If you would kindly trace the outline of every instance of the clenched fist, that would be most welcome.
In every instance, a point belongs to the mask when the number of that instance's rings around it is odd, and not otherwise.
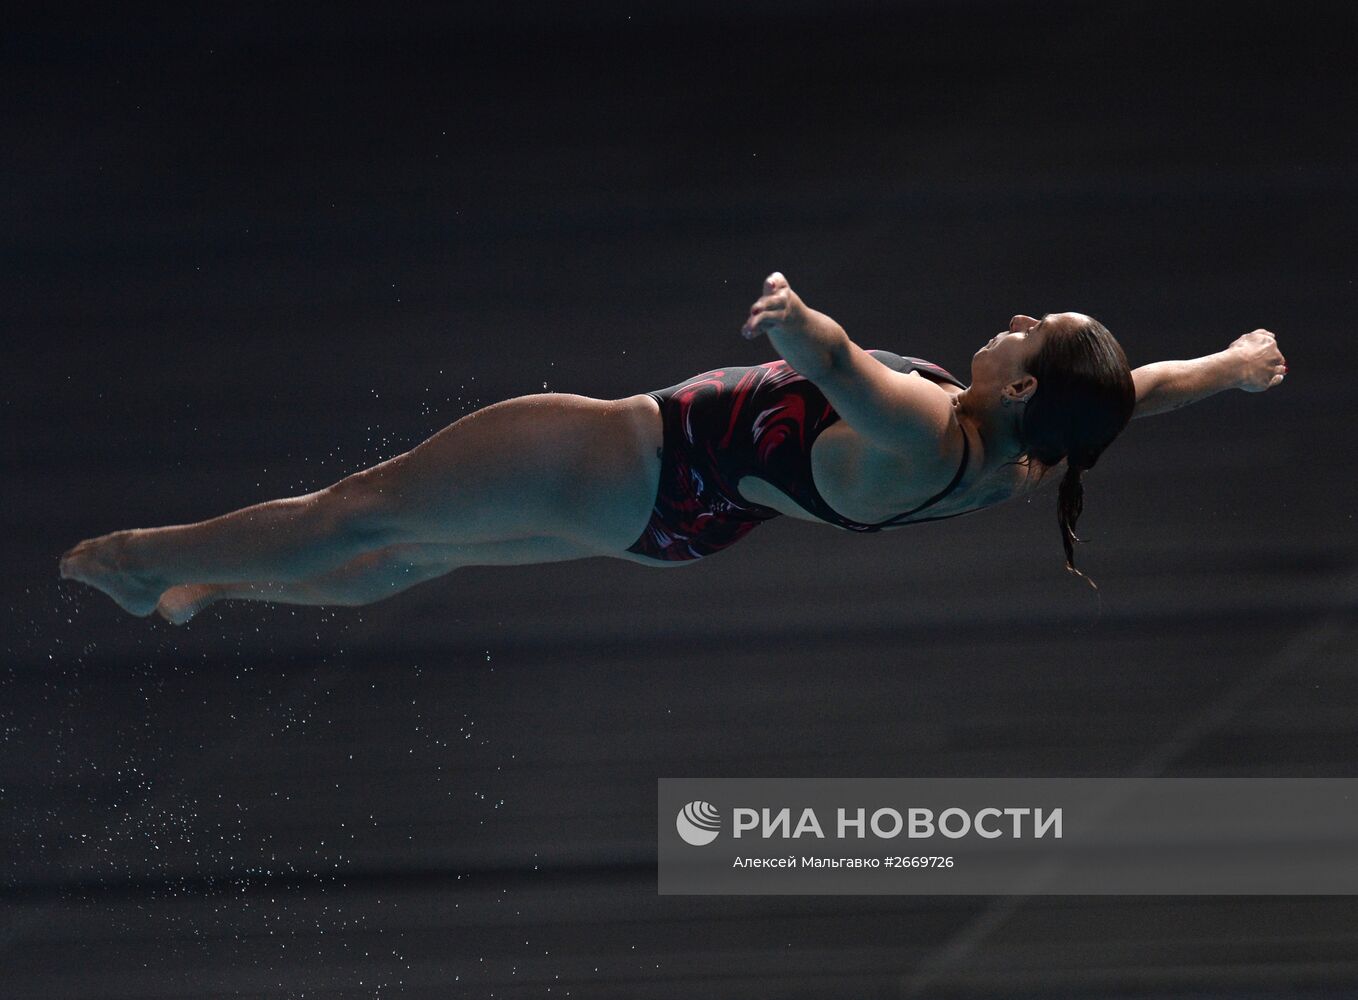
[[[1286,360],[1278,348],[1276,337],[1271,331],[1260,329],[1240,336],[1227,349],[1227,353],[1233,356],[1239,366],[1236,384],[1240,389],[1251,392],[1263,391],[1281,383],[1287,372]]]

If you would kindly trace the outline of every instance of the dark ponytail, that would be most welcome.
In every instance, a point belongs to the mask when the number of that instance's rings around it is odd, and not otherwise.
[[[1074,566],[1074,544],[1083,541],[1075,533],[1075,527],[1083,508],[1083,487],[1082,478],[1084,469],[1068,464],[1058,489],[1058,506],[1057,513],[1066,560],[1066,569],[1084,579],[1096,590],[1098,585]]]
[[[1100,455],[1130,421],[1135,404],[1135,387],[1124,351],[1100,322],[1088,318],[1080,325],[1052,330],[1027,368],[1037,379],[1037,388],[1026,404],[1020,426],[1020,437],[1025,455],[1049,469],[1064,459],[1068,465],[1059,487],[1057,512],[1067,570],[1097,586],[1075,567],[1074,544],[1081,541],[1074,531],[1083,508],[1083,474],[1095,465]]]

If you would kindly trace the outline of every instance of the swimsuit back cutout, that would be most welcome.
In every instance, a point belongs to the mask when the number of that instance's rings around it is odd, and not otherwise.
[[[850,531],[873,532],[903,523],[950,495],[961,481],[969,459],[969,442],[965,443],[961,466],[947,487],[917,507],[879,523],[859,523],[842,516],[825,501],[815,486],[809,457],[819,433],[840,419],[818,387],[781,360],[757,366],[719,369],[699,375],[662,391],[648,393],[659,403],[664,430],[660,480],[651,520],[629,551],[664,560],[692,560],[732,545],[761,522],[779,516],[776,510],[746,501],[736,489],[741,478],[751,474],[768,482],[815,517]],[[869,352],[878,360],[902,374],[914,371],[931,380],[966,387],[946,370],[925,360],[882,351]],[[941,519],[924,517],[909,523]]]

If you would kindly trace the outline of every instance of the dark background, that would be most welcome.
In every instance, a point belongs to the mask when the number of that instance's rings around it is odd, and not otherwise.
[[[386,6],[355,15],[235,4],[226,12],[11,21],[0,39],[4,477],[4,668],[0,678],[0,994],[18,997],[472,997],[1341,996],[1358,989],[1358,903],[1349,898],[657,897],[655,890],[655,779],[662,776],[1354,776],[1358,567],[1352,463],[1355,449],[1356,15],[1348,4],[711,3]],[[722,555],[670,574],[615,561],[464,571],[368,609],[218,606],[183,630],[124,616],[98,593],[56,581],[56,555],[79,539],[119,528],[186,521],[318,486],[405,448],[478,405],[545,387],[611,398],[669,384],[704,369],[773,357],[736,333],[764,275],[775,268],[862,344],[926,356],[965,375],[970,354],[1015,314],[1077,309],[1103,319],[1137,363],[1209,353],[1261,325],[1277,332],[1292,373],[1266,395],[1231,393],[1131,427],[1088,478],[1083,561],[1100,594],[1062,572],[1052,497],[884,537],[855,537],[783,519]]]

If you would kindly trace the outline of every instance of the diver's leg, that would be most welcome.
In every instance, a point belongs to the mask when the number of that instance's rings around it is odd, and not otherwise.
[[[366,473],[358,473],[325,489],[301,496],[266,501],[197,523],[117,532],[82,542],[61,557],[60,576],[90,584],[108,594],[125,609],[135,614],[148,614],[161,592],[181,581],[184,574],[195,572],[206,580],[268,572],[287,578],[328,569],[382,543],[376,520],[365,516],[375,513],[375,501],[362,484]]]
[[[391,546],[363,554],[338,569],[298,581],[177,585],[161,595],[155,611],[173,624],[182,624],[211,604],[224,600],[246,600],[317,606],[360,606],[378,601],[464,566],[518,565],[565,561],[599,554],[587,547],[556,538],[534,537],[509,541],[458,546],[416,544]]]
[[[553,392],[504,401],[464,417],[410,451],[306,496],[270,501],[194,524],[118,532],[80,543],[62,558],[61,575],[97,586],[132,614],[149,614],[164,591],[178,584],[230,583],[243,580],[297,581],[335,569],[364,553],[399,543],[473,544],[527,537],[554,537],[592,548],[598,554],[620,553],[638,537],[649,516],[659,474],[658,450],[662,436],[658,406],[646,395],[606,401]]]

